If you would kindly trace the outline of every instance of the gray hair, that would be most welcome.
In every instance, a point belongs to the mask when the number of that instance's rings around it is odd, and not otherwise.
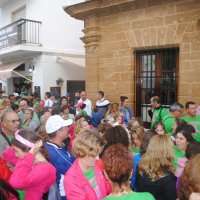
[[[170,112],[174,112],[178,110],[181,111],[179,110],[183,109],[183,105],[177,102],[176,102],[172,104],[171,103],[169,110]]]
[[[7,119],[7,115],[9,115],[11,113],[15,113],[16,115],[18,114],[14,111],[10,109],[4,109],[1,114],[0,117],[0,121],[2,122],[6,120]]]

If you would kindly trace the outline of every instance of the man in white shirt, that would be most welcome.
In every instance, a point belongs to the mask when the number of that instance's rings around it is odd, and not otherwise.
[[[47,108],[51,108],[53,105],[53,101],[49,98],[51,98],[51,96],[50,92],[46,92],[45,95],[45,103],[44,107]]]
[[[86,106],[84,109],[87,113],[87,115],[91,117],[92,115],[92,102],[86,97],[86,93],[87,92],[83,91],[80,93],[80,97],[81,97],[79,101],[78,100],[78,104],[80,102],[82,102],[87,105]]]
[[[110,104],[110,102],[104,98],[104,92],[102,91],[98,91],[97,96],[96,107],[97,109],[103,116],[104,117],[108,109],[108,107]]]

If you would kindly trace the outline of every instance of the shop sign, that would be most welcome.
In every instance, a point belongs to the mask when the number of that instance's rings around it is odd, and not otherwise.
[[[16,44],[18,41],[18,27],[17,29],[18,25],[17,24],[13,24],[4,28],[0,29],[0,48],[2,48],[6,46],[13,45],[11,44]]]

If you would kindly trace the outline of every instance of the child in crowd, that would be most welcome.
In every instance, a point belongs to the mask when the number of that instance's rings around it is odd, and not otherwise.
[[[140,153],[141,147],[145,133],[144,132],[144,128],[142,127],[134,127],[136,128],[132,129],[129,131],[130,135],[130,149],[133,155]]]
[[[56,169],[47,161],[48,157],[47,158],[46,150],[39,136],[38,136],[28,129],[24,129],[16,132],[14,137],[12,141],[13,146],[4,151],[3,157],[6,161],[14,166],[12,175],[9,180],[9,182],[14,189],[19,189],[25,191],[25,200],[41,200],[44,194],[48,192],[51,186],[55,183],[56,179]]]
[[[67,106],[62,106],[61,109],[61,114],[62,112],[61,117],[65,120],[70,119],[74,120],[74,115],[69,113],[69,107]]]
[[[158,135],[162,135],[166,134],[164,126],[164,124],[160,121],[156,122],[155,121],[154,128],[155,130]]]

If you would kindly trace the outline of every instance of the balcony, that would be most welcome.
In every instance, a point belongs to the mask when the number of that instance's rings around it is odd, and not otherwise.
[[[41,52],[41,47],[42,45],[40,39],[41,22],[27,19],[21,19],[8,25],[0,29],[0,58],[4,58],[9,57],[12,53],[12,56],[18,56],[23,54],[37,52],[37,51]]]

